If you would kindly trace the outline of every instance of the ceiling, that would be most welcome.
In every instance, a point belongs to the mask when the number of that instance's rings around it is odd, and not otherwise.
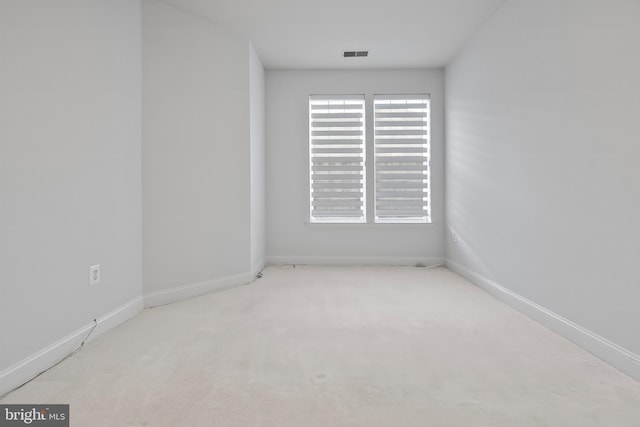
[[[163,0],[179,9],[194,14],[250,39],[267,69],[320,69],[441,67],[447,64],[475,33],[483,23],[506,0],[214,0]],[[343,58],[343,50],[369,50],[369,57]]]

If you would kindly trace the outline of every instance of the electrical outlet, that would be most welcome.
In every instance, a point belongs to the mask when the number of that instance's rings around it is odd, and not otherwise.
[[[100,283],[101,275],[100,269],[100,265],[98,263],[97,265],[93,265],[89,267],[89,285],[96,285]]]

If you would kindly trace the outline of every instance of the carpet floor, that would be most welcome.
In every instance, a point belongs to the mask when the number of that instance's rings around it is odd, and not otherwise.
[[[533,426],[640,426],[640,384],[559,336],[522,315],[445,268],[373,267],[273,267],[266,268],[262,277],[252,284],[146,310],[135,318],[84,346],[82,350],[2,399],[1,403],[69,403],[71,424],[75,427],[116,426],[460,426],[468,427]]]

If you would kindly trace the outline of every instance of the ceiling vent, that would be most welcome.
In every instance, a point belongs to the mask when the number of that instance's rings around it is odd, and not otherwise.
[[[368,51],[360,50],[362,51],[345,51],[344,50],[343,55],[345,58],[350,57],[367,57],[368,55]]]

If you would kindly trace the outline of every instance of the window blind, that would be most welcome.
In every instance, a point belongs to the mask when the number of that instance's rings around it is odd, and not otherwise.
[[[364,95],[340,95],[336,96],[312,95],[309,99],[310,177],[310,222],[365,222],[365,134]]]
[[[429,95],[374,95],[374,103],[375,197],[375,222],[430,222],[430,190],[429,185],[430,131],[429,127],[430,113],[430,102]]]

